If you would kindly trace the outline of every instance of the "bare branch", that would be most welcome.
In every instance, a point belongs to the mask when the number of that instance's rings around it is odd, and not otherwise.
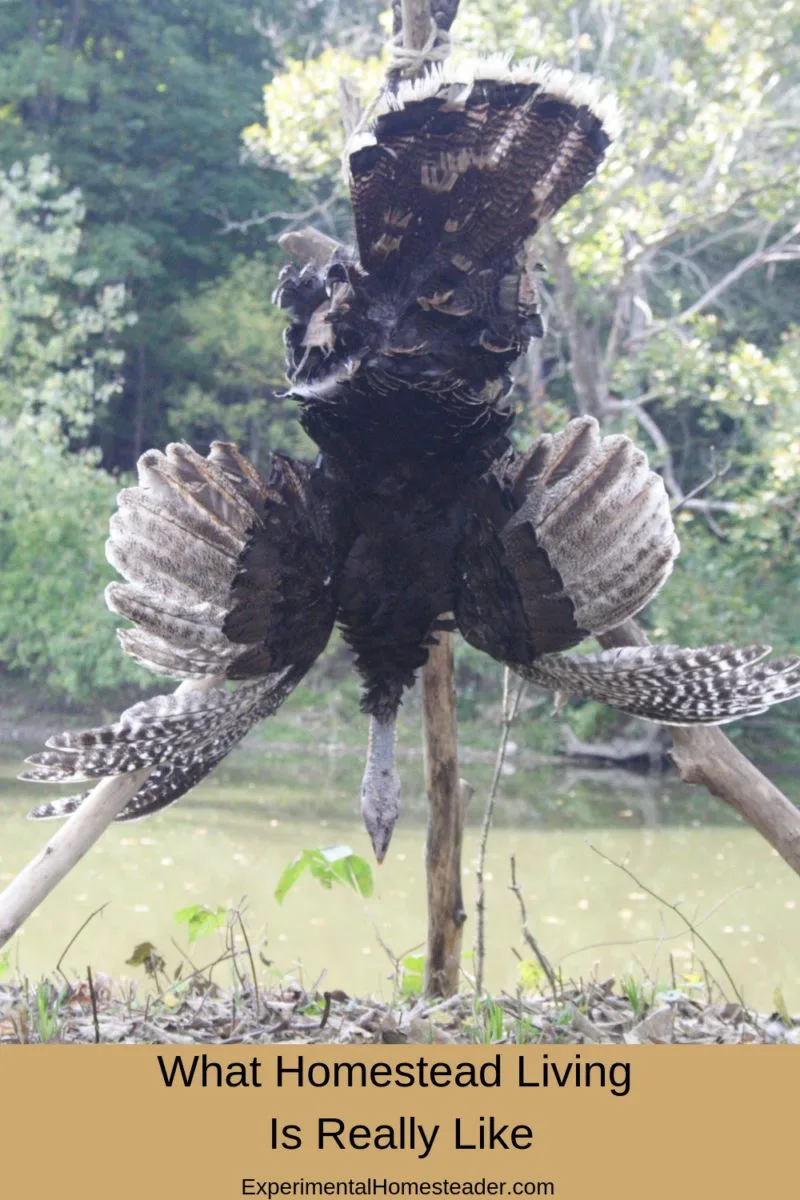
[[[99,1026],[97,1002],[92,973],[91,966],[87,964],[87,978],[90,994],[90,998],[93,1017],[93,1023],[95,1035],[95,1043],[99,1044],[101,1039]]]
[[[357,86],[352,79],[340,77],[338,81],[338,92],[340,116],[346,140],[350,137],[362,118],[363,108]]]
[[[730,468],[730,462],[717,463],[715,451],[711,446],[711,474],[704,480],[693,488],[680,500],[672,507],[673,516],[684,508],[688,508],[698,511],[708,511],[712,508],[721,511],[738,512],[740,506],[733,503],[710,501],[704,501],[701,506],[696,499],[715,482],[726,475]]]
[[[203,211],[220,223],[219,235],[228,235],[234,233],[246,233],[251,229],[275,222],[284,222],[288,227],[279,234],[272,235],[271,240],[276,240],[290,229],[295,229],[304,222],[320,219],[331,228],[332,223],[331,216],[332,210],[340,199],[336,192],[332,192],[325,200],[316,200],[304,211],[293,211],[275,210],[238,220],[231,218],[225,208],[207,209]]]
[[[758,246],[752,253],[741,260],[724,276],[705,292],[700,298],[681,313],[667,321],[655,323],[647,332],[651,334],[672,324],[683,324],[718,300],[725,291],[751,270],[772,263],[796,261],[800,260],[800,244],[794,241],[800,234],[800,221],[784,235],[768,246]]]
[[[687,236],[700,226],[708,227],[730,215],[742,206],[759,196],[763,196],[792,182],[794,178],[794,171],[790,170],[763,185],[745,190],[739,193],[727,203],[711,210],[705,209],[696,215],[676,219],[672,225],[666,226],[649,237],[641,239],[638,249],[632,253],[632,257],[647,254],[660,249],[678,238]],[[724,233],[718,236],[724,237]]]
[[[242,910],[245,902],[244,896],[235,910],[235,917],[238,922],[245,943],[247,955],[250,963],[254,994],[254,1012],[257,1021],[260,1020],[261,1008],[261,1002],[256,970],[249,937],[244,923]]]
[[[596,332],[577,312],[576,285],[566,250],[548,227],[546,238],[546,254],[554,273],[558,296],[559,310],[563,319],[570,347],[570,369],[580,414],[594,414],[601,410],[607,398],[607,391],[604,367]]]
[[[794,171],[788,171],[766,184],[740,192],[728,203],[710,212],[706,209],[699,213],[677,219],[649,237],[641,238],[632,231],[626,236],[626,252],[622,275],[616,289],[617,300],[603,360],[606,365],[615,359],[619,351],[625,314],[630,302],[631,284],[636,272],[646,272],[649,280],[657,284],[657,272],[647,266],[665,255],[670,244],[716,224],[753,200],[783,187],[794,179]],[[670,253],[686,270],[696,274],[702,274],[693,258],[710,246],[758,230],[761,238],[756,247],[757,251],[765,252],[766,242],[775,223],[771,221],[765,222],[750,212],[741,223],[727,226],[720,231],[710,233],[695,244],[688,246],[682,254]],[[645,329],[631,332],[631,340],[645,336],[664,327],[665,322],[658,322]],[[605,213],[617,194],[613,191],[606,201],[603,209]],[[712,286],[706,279],[701,284],[707,294]],[[774,252],[780,254],[788,252],[784,247]],[[791,260],[797,257],[791,250]],[[627,183],[620,185],[623,192]],[[724,289],[719,289],[717,300]]]
[[[55,971],[62,976],[67,984],[69,983],[67,977],[60,967],[67,954],[83,931],[97,915],[101,915],[110,902],[106,902],[95,910],[83,921],[62,952],[56,965]]]
[[[633,408],[634,417],[648,435],[662,457],[661,471],[667,490],[674,501],[678,503],[684,500],[683,493],[674,472],[674,462],[671,449],[667,439],[656,422],[645,409],[638,405]]]
[[[533,952],[549,983],[555,1000],[557,997],[557,982],[554,970],[541,948],[537,940],[528,928],[526,910],[521,890],[518,885],[516,875],[516,857],[512,855],[510,860],[511,880],[510,889],[517,899],[520,912],[521,925],[524,941]]]
[[[629,877],[637,887],[676,914],[693,935],[712,955],[722,969],[737,999],[746,1012],[746,1003],[724,961],[713,947],[682,911],[678,905],[667,900],[658,894],[631,871],[626,864],[615,861],[589,842],[588,847],[604,861],[620,870]]]

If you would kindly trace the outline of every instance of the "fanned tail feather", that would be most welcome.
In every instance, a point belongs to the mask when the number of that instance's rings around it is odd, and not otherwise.
[[[790,656],[768,660],[769,646],[740,648],[722,645],[698,649],[685,649],[673,646],[627,647],[584,656],[545,655],[533,663],[514,666],[520,675],[541,687],[608,704],[632,716],[667,725],[721,724],[765,712],[768,707],[800,696],[800,657]]]
[[[369,128],[354,135],[348,148],[352,198],[361,263],[369,272],[389,274],[411,270],[433,254],[443,266],[455,251],[478,265],[488,265],[492,256],[516,251],[548,219],[592,178],[620,124],[613,100],[602,98],[595,82],[532,60],[513,65],[507,55],[469,62],[450,61],[381,98]]]

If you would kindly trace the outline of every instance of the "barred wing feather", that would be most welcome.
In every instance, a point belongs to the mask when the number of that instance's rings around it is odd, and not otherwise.
[[[349,544],[342,528],[334,524],[325,481],[307,465],[274,455],[270,479],[264,480],[235,446],[216,442],[206,458],[181,443],[143,455],[139,462],[139,485],[121,492],[106,553],[126,582],[109,584],[106,595],[108,606],[134,623],[119,634],[123,649],[148,669],[180,679],[212,679],[217,686],[156,697],[133,706],[114,725],[51,737],[46,750],[31,757],[24,780],[80,783],[150,766],[151,775],[121,815],[123,820],[153,812],[173,802],[203,778],[261,720],[277,711],[327,643],[336,614],[338,575]],[[34,818],[68,814],[85,796],[50,802],[34,809]],[[225,680],[243,681],[231,691]]]

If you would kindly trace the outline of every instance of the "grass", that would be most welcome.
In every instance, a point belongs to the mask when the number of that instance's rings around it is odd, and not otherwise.
[[[647,982],[641,981],[629,974],[621,978],[620,983],[621,989],[628,1001],[633,1012],[638,1016],[644,1016],[652,1004],[653,996],[652,986]]]

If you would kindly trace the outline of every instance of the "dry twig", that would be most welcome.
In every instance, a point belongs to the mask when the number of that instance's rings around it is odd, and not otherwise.
[[[626,864],[615,861],[591,843],[586,842],[590,849],[604,861],[620,870],[629,877],[635,885],[658,902],[676,914],[693,936],[709,951],[721,968],[742,1008],[747,1011],[746,1003],[737,985],[720,955],[683,912],[678,905],[671,902],[662,897],[646,884],[628,868]]]
[[[95,1036],[95,1043],[99,1044],[101,1040],[98,1016],[97,999],[95,991],[91,967],[87,965],[87,978],[90,996],[92,1011]]]
[[[83,921],[62,952],[55,967],[55,971],[64,979],[65,983],[69,984],[69,980],[61,968],[61,964],[69,951],[83,931],[95,917],[103,912],[110,902],[106,902],[94,911]]]
[[[517,714],[524,688],[524,680],[518,678],[512,693],[510,668],[504,668],[501,731],[493,775],[484,811],[476,873],[476,934],[475,957],[475,989],[480,995],[483,989],[486,949],[485,944],[486,907],[485,884],[485,870],[488,841],[492,823],[495,804],[506,756],[510,731]]]
[[[516,898],[520,909],[521,928],[525,942],[532,951],[547,978],[553,994],[553,998],[557,999],[558,989],[556,976],[552,967],[535,937],[531,932],[527,924],[527,914],[523,896],[517,882],[515,856],[512,855],[510,860],[511,878],[510,889]]]

